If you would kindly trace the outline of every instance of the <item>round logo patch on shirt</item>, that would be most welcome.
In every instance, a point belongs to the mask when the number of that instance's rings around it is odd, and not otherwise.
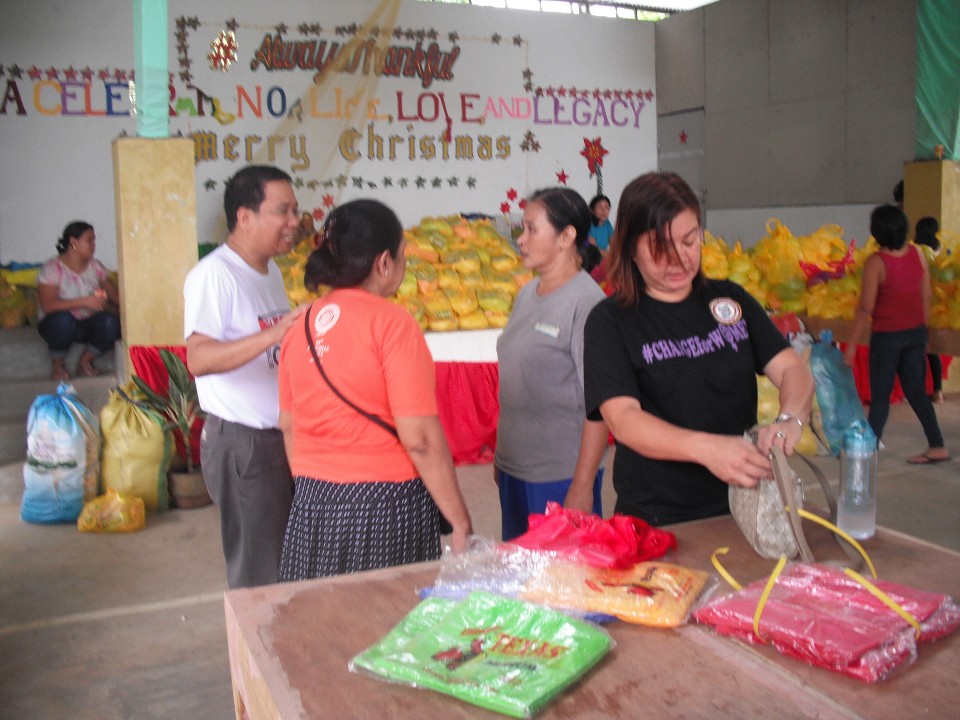
[[[329,304],[320,308],[314,320],[314,331],[317,338],[320,338],[336,324],[340,316],[340,309],[338,305],[334,304]]]
[[[720,297],[712,300],[709,305],[712,314],[715,319],[722,324],[729,325],[735,324],[742,318],[742,310],[740,304],[731,298],[727,297]]]

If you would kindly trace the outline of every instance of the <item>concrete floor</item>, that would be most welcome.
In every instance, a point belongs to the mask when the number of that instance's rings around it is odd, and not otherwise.
[[[149,515],[146,530],[130,535],[82,535],[72,526],[39,526],[20,522],[17,505],[9,500],[0,507],[0,716],[12,718],[185,719],[221,719],[233,717],[222,599],[226,584],[219,542],[218,515],[213,507]],[[960,460],[926,467],[907,466],[906,459],[924,448],[922,430],[908,406],[902,403],[893,407],[880,463],[878,523],[960,551]],[[458,474],[479,535],[499,537],[499,505],[492,483],[491,465],[459,467]],[[960,456],[960,397],[955,394],[937,408],[948,448]],[[837,479],[837,460],[825,457],[820,461],[830,479]],[[604,508],[611,513],[614,495],[607,482]]]

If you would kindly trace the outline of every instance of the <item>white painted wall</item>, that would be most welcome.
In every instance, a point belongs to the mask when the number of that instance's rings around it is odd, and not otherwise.
[[[346,42],[338,27],[368,23],[387,26],[391,18],[375,12],[393,5],[372,0],[329,0],[310,4],[289,0],[198,3],[169,0],[170,71],[174,72],[172,134],[212,133],[217,158],[196,164],[199,239],[222,242],[226,233],[221,207],[223,182],[247,162],[271,162],[293,173],[301,208],[325,213],[329,202],[339,203],[357,196],[375,196],[392,205],[408,226],[425,215],[464,212],[499,213],[501,202],[518,209],[510,189],[522,196],[540,187],[558,184],[558,172],[588,200],[597,189],[583,156],[584,139],[600,138],[608,153],[603,163],[604,190],[615,196],[632,177],[656,166],[656,108],[653,25],[597,18],[411,2],[400,3],[395,26],[403,31],[431,33],[444,53],[459,48],[452,79],[435,81],[427,88],[419,79],[339,73],[314,86],[312,72],[250,69],[255,52],[282,22],[286,41],[310,39]],[[135,134],[124,85],[106,85],[98,71],[129,71],[133,66],[131,3],[114,0],[6,0],[0,30],[0,81],[7,92],[0,115],[0,262],[40,262],[53,254],[55,241],[66,222],[83,218],[96,226],[99,259],[115,267],[116,251],[111,143],[120,133]],[[507,149],[506,157],[485,159],[424,159],[420,141],[446,133],[446,117],[432,118],[442,92],[451,118],[450,133],[480,143],[483,136]],[[238,61],[226,73],[212,69],[205,55],[230,18],[237,20]],[[180,59],[190,60],[191,84],[222,103],[218,120],[207,106],[193,115],[176,101],[197,98],[180,74]],[[376,118],[328,117],[357,91],[365,108],[373,100]],[[567,93],[554,92],[559,108],[544,95],[535,106],[535,87],[590,90],[575,106]],[[95,74],[88,87],[64,83],[66,71],[88,68]],[[636,114],[617,93],[653,92]],[[384,139],[384,159],[365,157],[369,133]],[[517,117],[487,113],[482,124],[476,122],[488,101],[499,110],[501,98]],[[356,132],[360,157],[349,163],[342,143]],[[175,22],[181,15],[198,21],[177,39]],[[417,41],[402,34],[390,43],[410,47]],[[320,35],[298,30],[303,23],[322,26]],[[539,151],[522,150],[526,134],[539,145]],[[297,98],[303,105],[299,117],[289,112]],[[394,136],[397,158],[389,158],[390,137]],[[11,78],[11,67],[21,67],[21,78]],[[301,156],[291,157],[290,137]],[[28,74],[33,65],[41,72],[37,79]],[[602,103],[593,98],[592,90],[600,90]],[[413,136],[414,160],[407,158]]]

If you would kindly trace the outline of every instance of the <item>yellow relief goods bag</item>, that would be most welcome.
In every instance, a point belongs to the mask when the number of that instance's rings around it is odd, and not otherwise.
[[[88,502],[84,506],[77,521],[78,531],[83,532],[101,533],[132,532],[142,529],[145,525],[145,507],[142,498],[130,496],[120,493],[110,488],[106,493]]]
[[[101,478],[104,489],[113,489],[125,494],[142,498],[147,510],[166,511],[169,507],[167,475],[173,451],[172,435],[161,417],[138,401],[140,395],[134,384],[130,382],[111,391],[109,401],[101,411],[100,420],[103,443],[101,466]]]

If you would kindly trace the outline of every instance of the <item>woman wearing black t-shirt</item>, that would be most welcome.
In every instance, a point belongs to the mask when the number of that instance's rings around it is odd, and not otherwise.
[[[617,292],[592,310],[585,328],[585,394],[587,418],[606,421],[617,442],[612,481],[617,493],[616,512],[637,516],[656,526],[728,513],[728,485],[750,487],[773,474],[767,454],[774,443],[791,454],[810,411],[814,386],[810,372],[757,302],[735,282],[707,280],[699,269],[702,238],[700,205],[694,193],[680,177],[671,173],[650,173],[634,179],[622,193],[608,259],[609,277]],[[757,373],[763,373],[780,389],[780,415],[775,423],[761,429],[756,447],[743,434],[757,422]],[[566,506],[585,509],[583,488],[571,487]]]

